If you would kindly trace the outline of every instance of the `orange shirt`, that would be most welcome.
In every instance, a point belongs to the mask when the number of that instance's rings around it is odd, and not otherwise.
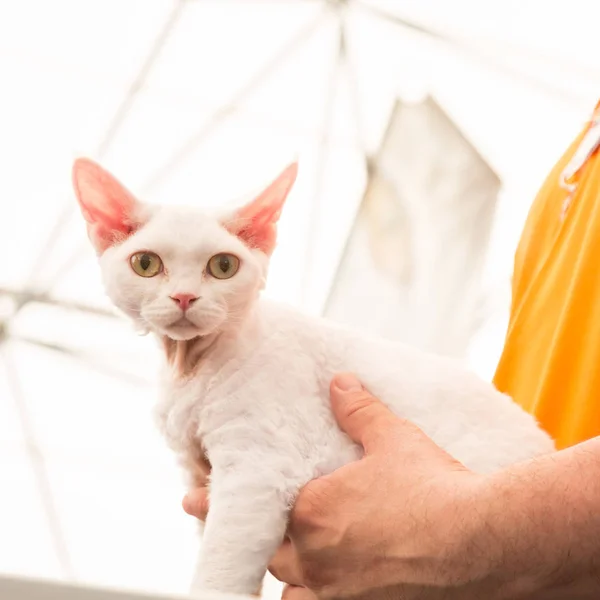
[[[537,418],[542,426],[553,436],[560,449],[600,434],[600,152],[593,152],[568,182],[575,184],[572,194],[560,184],[561,173],[578,161],[573,160],[592,138],[592,119],[553,169],[532,205],[515,257],[511,312],[505,345],[495,376],[495,385]],[[570,202],[562,219],[561,214],[564,202],[570,196]],[[600,103],[596,107],[595,116],[600,118]]]

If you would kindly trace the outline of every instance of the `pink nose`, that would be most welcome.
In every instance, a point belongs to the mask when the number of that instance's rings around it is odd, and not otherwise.
[[[181,310],[186,311],[189,307],[197,298],[197,297],[191,294],[180,293],[182,294],[176,294],[169,297],[173,300],[180,306]]]

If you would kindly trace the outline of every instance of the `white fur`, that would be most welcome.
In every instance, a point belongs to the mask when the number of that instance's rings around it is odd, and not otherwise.
[[[484,473],[554,449],[551,441],[530,416],[494,388],[447,359],[424,354],[401,344],[375,338],[258,298],[266,276],[267,256],[249,248],[222,226],[217,217],[191,209],[163,208],[152,211],[147,224],[125,241],[106,250],[100,260],[108,295],[141,328],[179,340],[203,336],[199,367],[192,377],[182,378],[167,373],[158,412],[160,426],[172,450],[191,460],[204,450],[212,466],[210,490],[211,506],[204,532],[202,551],[193,588],[252,594],[259,588],[269,561],[284,536],[288,511],[301,487],[309,481],[360,457],[362,452],[338,428],[330,410],[329,385],[334,372],[354,371],[367,387],[397,414],[414,421],[441,446],[471,469]],[[141,249],[158,253],[165,263],[165,273],[152,278],[140,278],[129,268],[128,257]],[[203,270],[210,257],[219,252],[232,252],[242,259],[239,272],[229,280],[213,279]],[[169,295],[186,292],[201,296],[187,315],[192,324],[182,331],[171,326],[182,314]]]

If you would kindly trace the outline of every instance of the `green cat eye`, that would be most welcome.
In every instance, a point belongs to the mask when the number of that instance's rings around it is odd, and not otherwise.
[[[151,252],[142,252],[144,251],[133,254],[130,258],[130,263],[132,268],[135,273],[143,277],[149,278],[158,275],[163,269],[163,263],[159,256]]]
[[[239,269],[240,261],[237,257],[231,254],[223,253],[214,256],[210,259],[207,265],[207,272],[214,277],[218,279],[227,279],[233,277]]]

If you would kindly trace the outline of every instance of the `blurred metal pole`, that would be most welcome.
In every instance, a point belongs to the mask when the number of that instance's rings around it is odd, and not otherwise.
[[[137,96],[156,63],[168,40],[183,12],[187,0],[177,0],[173,8],[151,47],[143,63],[108,125],[103,136],[98,145],[95,154],[96,158],[101,158],[107,151],[117,136],[126,119]],[[33,283],[35,276],[41,269],[48,255],[53,248],[60,234],[66,225],[75,207],[73,200],[69,199],[52,228],[31,270],[29,278],[29,285]]]
[[[315,181],[308,220],[306,248],[300,291],[300,302],[302,306],[306,303],[314,258],[316,234],[319,223],[320,212],[319,208],[322,201],[324,180],[327,163],[327,156],[329,141],[329,130],[332,119],[337,84],[339,79],[339,71],[345,55],[345,41],[341,17],[337,24],[337,48],[332,67],[325,99],[318,150]]]
[[[552,84],[538,77],[529,76],[510,67],[495,58],[503,52],[501,47],[492,52],[493,56],[490,56],[490,47],[494,45],[489,43],[485,45],[472,43],[458,36],[438,31],[391,13],[362,0],[353,0],[354,5],[380,19],[405,29],[454,47],[460,51],[469,58],[514,79],[519,80],[530,87],[537,88],[546,93],[555,96],[570,106],[574,104],[589,108],[589,98],[573,93],[567,88],[563,88]],[[555,62],[553,58],[548,57],[547,62]],[[594,78],[599,78],[597,73]],[[495,44],[499,47],[503,44]]]
[[[29,303],[37,303],[51,305],[67,310],[72,310],[105,317],[113,318],[117,318],[117,312],[77,302],[54,298],[47,293],[34,290],[23,289],[19,290],[0,287],[0,296],[8,296],[14,300],[16,307],[15,313],[23,306]]]
[[[366,181],[363,193],[363,199],[359,202],[353,223],[348,232],[337,266],[329,284],[329,288],[323,304],[322,314],[326,314],[331,302],[331,294],[337,283],[341,263],[348,250],[348,247],[357,216],[363,203],[365,192],[368,188],[369,182],[376,168],[375,160],[372,154],[368,149],[364,129],[357,71],[353,62],[348,45],[348,37],[344,20],[345,15],[341,14],[342,55],[346,68],[346,72],[354,115],[355,131],[357,139],[356,143],[363,157],[366,174]]]
[[[551,55],[543,53],[533,47],[498,39],[482,39],[478,36],[478,43],[470,46],[474,50],[489,48],[494,50],[496,54],[502,55],[508,52],[519,55],[523,59],[543,62],[553,67],[559,66],[568,70],[571,74],[576,73],[581,77],[588,80],[597,80],[600,76],[600,71],[592,67],[565,60],[561,54]],[[467,43],[461,36],[440,32],[390,12],[363,0],[353,0],[362,8],[390,22],[449,43]]]
[[[165,162],[162,166],[157,169],[141,187],[141,191],[147,191],[158,185],[192,152],[202,143],[224,122],[236,111],[240,103],[249,95],[258,88],[285,63],[300,46],[310,38],[324,19],[324,16],[330,11],[324,10],[318,14],[316,18],[300,29],[271,60],[266,63],[255,75],[233,94],[227,102],[215,111],[206,124],[181,144]]]
[[[15,365],[5,347],[0,350],[0,357],[3,361],[6,380],[11,391],[25,441],[38,492],[48,525],[50,535],[57,559],[64,577],[68,580],[76,580],[74,569],[63,531],[44,457],[37,439],[30,412],[18,375]]]
[[[149,381],[130,372],[124,371],[111,365],[106,364],[98,360],[98,358],[86,353],[55,343],[24,336],[13,335],[9,338],[13,341],[21,342],[36,346],[62,354],[80,361],[99,372],[112,377],[126,381],[136,386],[149,387],[150,385]]]
[[[215,111],[205,126],[185,141],[158,170],[153,173],[140,189],[142,193],[157,185],[167,177],[186,156],[196,148],[212,133],[236,111],[244,98],[255,90],[293,54],[303,42],[307,40],[315,31],[327,12],[325,9],[315,19],[311,21],[294,36],[257,74],[233,95],[227,103]],[[78,261],[78,255],[82,249],[78,249],[68,258],[58,270],[57,274],[52,284],[56,283],[59,278],[64,276]],[[65,218],[65,222],[69,215],[70,207]]]

